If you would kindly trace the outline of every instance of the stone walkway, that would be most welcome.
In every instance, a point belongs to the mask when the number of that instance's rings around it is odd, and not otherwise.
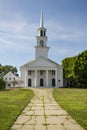
[[[23,111],[21,115],[18,118],[12,127],[11,130],[85,130],[80,126],[69,116],[67,112],[62,109],[56,102],[53,98],[52,93],[53,89],[47,88],[49,89],[39,88],[32,88],[33,92],[34,90],[35,96],[31,101],[31,103],[29,103]]]

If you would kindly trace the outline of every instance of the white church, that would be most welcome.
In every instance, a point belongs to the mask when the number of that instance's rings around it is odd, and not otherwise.
[[[21,78],[22,78],[24,82],[23,87],[63,87],[63,67],[57,63],[48,58],[48,54],[49,48],[47,45],[47,40],[48,36],[47,38],[46,33],[47,29],[44,26],[43,14],[42,12],[40,22],[40,26],[37,30],[38,33],[36,37],[37,43],[37,45],[35,47],[35,59],[27,63],[26,63],[20,67],[21,74]]]

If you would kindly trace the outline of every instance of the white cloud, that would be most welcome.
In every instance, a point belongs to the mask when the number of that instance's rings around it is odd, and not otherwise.
[[[28,50],[28,45],[30,48],[34,46],[35,39],[34,34],[35,26],[32,25],[32,23],[28,23],[27,21],[23,22],[20,20],[19,22],[11,21],[13,22],[4,21],[0,21],[0,49],[1,47],[0,51],[2,48],[7,49],[19,50],[21,51]]]
[[[0,46],[2,47],[7,46],[11,46],[12,42],[11,44],[11,41],[9,41],[4,38],[0,37]]]
[[[19,32],[23,30],[24,24],[22,23],[23,24],[19,23],[15,23],[11,22],[0,21],[0,30],[3,31],[14,33]]]
[[[86,27],[81,26],[77,26],[77,24],[75,25],[74,26],[72,22],[72,26],[68,25],[65,24],[65,25],[61,23],[62,24],[58,23],[54,22],[56,21],[50,21],[52,22],[48,21],[47,23],[48,33],[49,36],[51,41],[57,40],[68,41],[72,41],[76,42],[83,41],[85,39],[87,42],[87,27],[85,26]]]

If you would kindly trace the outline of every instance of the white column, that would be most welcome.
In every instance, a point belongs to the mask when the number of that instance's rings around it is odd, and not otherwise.
[[[35,85],[33,86],[37,87],[37,70],[35,70]]]
[[[58,87],[58,72],[59,71],[55,70],[55,77],[56,87]]]
[[[48,81],[49,83],[48,78],[48,70],[46,70],[46,85],[48,88],[49,84]]]
[[[28,85],[28,82],[27,79],[28,81],[27,77],[27,73],[28,73],[26,69],[25,72],[25,87],[29,86]]]

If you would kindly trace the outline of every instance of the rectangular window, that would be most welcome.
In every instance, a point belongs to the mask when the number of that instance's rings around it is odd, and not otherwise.
[[[44,30],[44,37],[46,35]]]
[[[7,84],[7,86],[11,86],[11,84]]]
[[[8,79],[11,80],[11,77]]]
[[[31,70],[28,70],[28,75],[31,75]]]
[[[7,81],[7,78],[5,78],[5,81]]]
[[[40,70],[40,75],[43,75],[43,70]]]
[[[52,70],[52,75],[55,75],[55,70]]]
[[[13,83],[13,86],[15,86],[15,83]]]

